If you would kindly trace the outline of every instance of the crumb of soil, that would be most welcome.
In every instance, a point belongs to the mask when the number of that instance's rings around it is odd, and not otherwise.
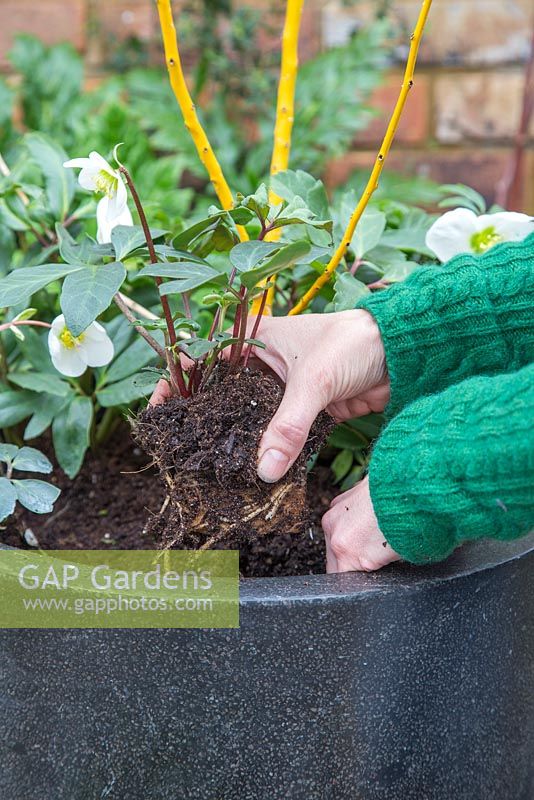
[[[97,454],[89,453],[80,474],[71,482],[55,463],[54,473],[47,479],[62,488],[62,492],[51,515],[37,515],[20,508],[0,532],[0,542],[11,546],[27,548],[22,539],[23,530],[30,527],[43,549],[154,549],[157,543],[144,530],[147,517],[158,513],[165,499],[164,488],[152,467],[147,468],[147,459],[133,443],[128,428],[123,426],[104,450]],[[337,490],[332,484],[328,468],[319,466],[308,477],[308,500],[310,507],[310,526],[298,533],[269,534],[256,541],[226,542],[216,546],[240,550],[240,568],[243,577],[262,577],[320,573],[325,571],[324,538],[319,521]],[[54,461],[49,443],[44,440],[36,443]]]

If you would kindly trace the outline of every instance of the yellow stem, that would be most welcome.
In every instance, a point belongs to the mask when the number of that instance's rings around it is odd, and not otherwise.
[[[172,13],[171,0],[157,0],[157,4],[166,60],[171,86],[182,113],[185,125],[191,135],[200,158],[206,169],[212,184],[221,204],[224,209],[232,209],[234,202],[234,198],[217,159],[197,115],[194,103],[188,89],[183,72],[179,51],[177,36]],[[249,239],[244,227],[237,226],[241,240]]]
[[[295,91],[298,67],[298,42],[301,17],[304,0],[287,0],[286,14],[282,42],[281,67],[279,80],[273,150],[269,174],[273,175],[288,168],[291,144],[291,140],[294,117],[294,105]],[[271,281],[264,310],[264,314],[271,314],[274,297],[274,287],[275,275]],[[266,241],[277,241],[280,237],[281,229],[275,229],[266,236]],[[254,300],[252,307],[252,313],[258,313],[261,303],[261,296]],[[269,202],[274,205],[282,200],[271,190],[269,194]],[[265,285],[265,280],[259,285]]]
[[[413,78],[418,51],[423,31],[431,5],[432,0],[424,0],[412,37],[401,90],[370,177],[363,193],[350,219],[341,242],[324,271],[293,308],[289,311],[289,315],[295,315],[301,313],[315,297],[324,285],[328,282],[343,258],[351,242],[357,225],[373,193],[378,188],[379,178],[396,132],[401,115],[405,105],[408,94],[413,85]]]

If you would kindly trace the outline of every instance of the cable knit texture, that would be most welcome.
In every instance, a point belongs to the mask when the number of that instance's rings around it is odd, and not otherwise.
[[[357,304],[374,316],[382,335],[391,385],[391,399],[385,414],[390,418],[412,401],[425,395],[431,395],[474,375],[495,375],[516,370],[534,360],[534,233],[521,242],[498,244],[481,256],[462,254],[449,261],[446,265],[422,267],[403,282],[371,296]]]
[[[499,539],[511,539],[527,533],[534,528],[534,363],[514,373],[492,377],[471,378],[436,395],[422,398],[409,405],[390,422],[376,443],[371,461],[369,474],[371,497],[380,528],[392,548],[406,560],[416,563],[425,563],[443,559],[462,542],[487,536]]]

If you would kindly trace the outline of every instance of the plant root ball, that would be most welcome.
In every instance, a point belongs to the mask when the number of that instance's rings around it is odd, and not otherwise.
[[[216,368],[207,387],[191,399],[172,398],[162,405],[148,407],[133,422],[134,437],[158,468],[167,490],[167,499],[160,513],[149,520],[149,527],[162,548],[208,549],[221,542],[238,544],[245,538],[252,539],[278,533],[300,533],[307,527],[308,513],[306,501],[306,463],[311,454],[320,449],[332,427],[332,420],[324,413],[316,420],[304,451],[285,477],[274,485],[259,481],[256,471],[258,446],[262,435],[280,402],[283,390],[273,376],[248,368],[232,373],[225,363]]]

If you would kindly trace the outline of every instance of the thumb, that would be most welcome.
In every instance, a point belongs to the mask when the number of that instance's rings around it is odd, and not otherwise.
[[[261,439],[258,455],[258,477],[269,484],[279,481],[298,457],[308,437],[310,429],[316,417],[323,408],[319,400],[317,392],[310,389],[301,377],[298,381],[295,375],[287,384],[283,398],[278,409]]]

